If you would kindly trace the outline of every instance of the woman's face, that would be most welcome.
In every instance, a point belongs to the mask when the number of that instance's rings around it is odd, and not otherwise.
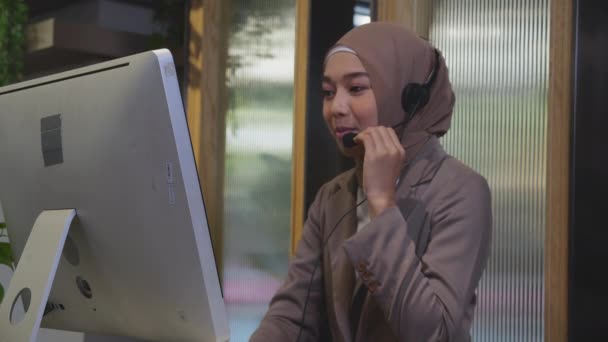
[[[323,116],[341,151],[348,156],[355,156],[357,148],[345,148],[342,143],[342,137],[349,132],[359,132],[369,127],[378,126],[378,115],[375,96],[372,90],[369,76],[357,56],[347,52],[338,52],[329,57],[326,63],[322,84],[323,104]]]

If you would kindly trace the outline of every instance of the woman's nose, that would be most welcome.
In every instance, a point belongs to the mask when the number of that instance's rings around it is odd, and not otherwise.
[[[344,94],[344,92],[338,90],[335,94],[332,103],[331,107],[331,111],[332,115],[337,116],[343,116],[348,114],[349,110],[349,105],[348,98],[347,94]]]

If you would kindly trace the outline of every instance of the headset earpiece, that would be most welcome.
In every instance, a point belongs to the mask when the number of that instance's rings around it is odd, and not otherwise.
[[[403,90],[401,99],[403,108],[406,113],[413,115],[415,110],[422,107],[428,103],[429,99],[429,89],[423,85],[416,83],[410,83]]]
[[[408,115],[409,119],[415,115],[415,112],[427,104],[430,99],[430,90],[435,80],[437,72],[440,66],[439,61],[439,52],[435,48],[435,63],[432,70],[424,84],[414,83],[408,83],[404,88],[401,95],[401,103],[404,110]]]

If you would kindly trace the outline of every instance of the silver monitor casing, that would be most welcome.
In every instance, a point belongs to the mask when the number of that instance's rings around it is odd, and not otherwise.
[[[56,274],[49,301],[58,308],[44,316],[42,327],[133,337],[154,341],[227,341],[229,337],[228,321],[222,296],[188,129],[172,57],[168,50],[156,50],[9,86],[0,88],[0,196],[15,257],[19,259],[37,216],[44,210],[76,208],[77,219],[70,229],[68,240]],[[60,159],[54,154],[54,164],[45,159],[44,152],[57,145],[55,133],[50,142],[45,140],[43,118],[60,118]],[[77,276],[88,281],[93,298],[85,298],[76,284]]]

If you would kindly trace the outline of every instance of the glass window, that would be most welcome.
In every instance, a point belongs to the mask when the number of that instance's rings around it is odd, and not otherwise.
[[[238,0],[231,4],[233,12],[232,34],[229,43],[229,60],[227,72],[229,103],[226,132],[224,244],[223,248],[224,266],[224,294],[231,322],[232,341],[246,341],[257,327],[267,309],[268,303],[286,276],[288,265],[290,242],[291,178],[295,34],[295,0],[252,1]]]
[[[545,230],[546,147],[549,31],[549,0],[510,1],[476,0],[472,1],[434,0],[430,39],[444,52],[457,100],[451,131],[442,139],[448,151],[481,173],[488,179],[492,192],[494,223],[492,254],[478,290],[478,303],[473,329],[473,340],[486,341],[544,341],[544,252]]]

